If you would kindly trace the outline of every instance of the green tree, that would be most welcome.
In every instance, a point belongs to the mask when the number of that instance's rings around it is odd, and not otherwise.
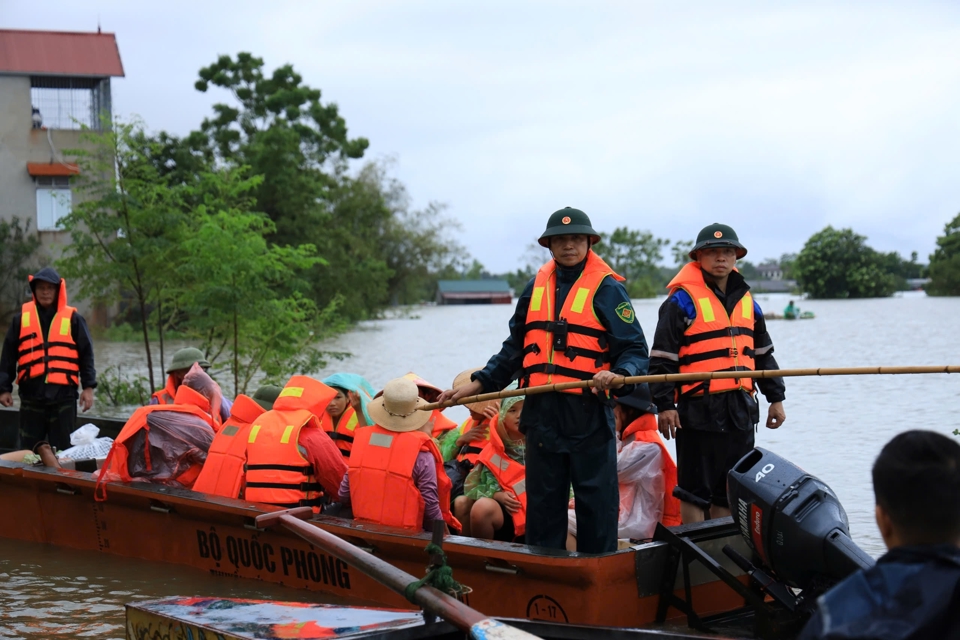
[[[215,116],[204,120],[200,130],[206,135],[219,160],[229,165],[250,167],[251,174],[265,177],[254,192],[257,210],[266,213],[276,225],[271,239],[282,245],[298,245],[321,223],[322,208],[318,204],[334,184],[331,164],[361,157],[370,143],[364,138],[349,139],[345,122],[334,103],[321,103],[321,92],[303,83],[302,77],[288,63],[266,75],[263,59],[242,51],[234,58],[222,56],[213,64],[200,70],[195,87],[203,93],[213,86],[232,92],[235,104],[216,103],[213,107]]]
[[[938,296],[953,296],[960,295],[960,214],[959,214],[944,226],[944,235],[937,237],[937,247],[934,253],[930,255],[929,276],[932,280],[925,288],[928,294]]]
[[[593,248],[615,271],[626,278],[626,287],[630,296],[636,298],[654,297],[656,293],[655,282],[658,278],[658,263],[663,259],[662,248],[670,243],[664,239],[656,238],[648,231],[631,230],[626,227],[618,227],[611,234],[601,233],[601,240]]]
[[[330,324],[335,318],[335,302],[321,315],[313,301],[297,290],[301,275],[320,261],[313,246],[281,247],[267,241],[274,228],[268,216],[250,210],[254,203],[249,195],[261,182],[261,177],[245,178],[241,170],[223,169],[205,176],[200,185],[206,201],[194,211],[195,226],[180,246],[183,256],[181,278],[185,285],[180,295],[190,331],[201,339],[212,363],[222,356],[227,357],[235,393],[245,393],[254,376],[262,370],[270,379],[281,379],[296,371],[317,369],[322,360],[322,353],[313,345],[333,328]]]
[[[28,276],[34,271],[38,264],[38,250],[41,244],[38,235],[30,232],[30,221],[26,220],[22,225],[19,217],[14,217],[10,220],[0,220],[0,324],[5,327],[13,314],[18,312],[24,300],[27,289]]]
[[[140,121],[126,122],[117,121],[102,131],[84,133],[80,139],[94,144],[91,149],[69,151],[76,157],[81,170],[76,183],[77,192],[85,196],[60,223],[72,239],[58,265],[64,277],[77,280],[79,297],[106,304],[125,302],[132,299],[142,334],[151,388],[156,388],[148,323],[152,306],[167,288],[174,265],[172,253],[179,242],[184,220],[178,191],[169,187],[159,176],[155,166],[142,151],[143,125]]]
[[[897,277],[889,271],[889,266],[883,255],[866,245],[866,238],[848,229],[837,230],[829,226],[810,237],[798,255],[794,267],[794,273],[802,290],[812,298],[857,298],[890,296],[897,289],[898,283]]]
[[[690,261],[689,253],[695,242],[688,240],[675,241],[671,249],[671,253],[674,263],[674,264],[678,269]]]

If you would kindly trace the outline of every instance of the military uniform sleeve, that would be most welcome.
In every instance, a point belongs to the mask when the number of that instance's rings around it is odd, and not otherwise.
[[[13,383],[16,378],[16,369],[18,357],[18,348],[20,329],[20,314],[18,313],[13,318],[6,334],[0,354],[0,393],[12,392],[13,387]]]
[[[96,372],[94,362],[94,353],[91,338],[84,318],[78,313],[74,313],[72,329],[73,337],[76,344],[79,356],[80,380],[81,380],[80,389],[97,388]]]
[[[774,357],[774,346],[767,330],[764,316],[759,306],[755,302],[754,307],[755,316],[754,343],[755,370],[779,370],[779,366]],[[782,402],[785,398],[785,385],[782,377],[773,378],[757,379],[757,387],[769,403]]]
[[[626,376],[646,375],[649,365],[649,356],[647,343],[644,334],[625,288],[617,281],[609,277],[603,280],[594,297],[594,310],[601,323],[607,330],[611,369],[615,373]],[[631,394],[636,385],[627,385],[613,391],[613,395],[619,396]]]
[[[509,322],[509,336],[503,343],[499,353],[491,357],[484,369],[471,375],[472,379],[481,382],[484,392],[490,392],[502,390],[517,376],[522,368],[526,319],[535,279],[531,279],[524,289],[517,302],[514,315]]]
[[[688,325],[687,314],[677,300],[677,293],[667,299],[661,306],[651,354],[649,374],[679,374],[679,353],[684,333]],[[676,387],[674,383],[653,383],[650,385],[652,398],[659,411],[675,410],[674,393]]]

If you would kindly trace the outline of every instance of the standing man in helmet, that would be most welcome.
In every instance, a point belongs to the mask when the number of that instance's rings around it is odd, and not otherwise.
[[[550,249],[553,257],[524,288],[509,324],[510,335],[483,369],[472,374],[470,383],[440,395],[440,402],[503,389],[517,377],[523,387],[592,379],[595,388],[528,395],[519,428],[526,436],[527,544],[559,549],[565,549],[569,487],[573,485],[578,529],[577,551],[597,554],[617,549],[619,494],[616,464],[615,424],[609,395],[626,395],[634,388],[616,383],[619,377],[645,374],[648,363],[647,344],[620,277],[590,247],[600,240],[585,212],[568,207],[552,214],[538,243]]]
[[[685,265],[669,284],[670,295],[661,307],[650,359],[650,374],[666,374],[779,369],[760,307],[754,302],[744,279],[735,268],[736,261],[748,253],[731,226],[715,223],[702,229]],[[689,523],[730,515],[726,494],[726,475],[736,462],[754,447],[754,428],[760,419],[755,384],[770,404],[766,426],[775,430],[785,421],[783,378],[758,379],[734,378],[685,383],[655,383],[650,385],[658,412],[659,429],[666,439],[676,437],[678,480],[674,495],[681,500],[682,522]]]
[[[76,428],[77,403],[85,413],[94,403],[94,389],[97,385],[92,342],[85,321],[74,307],[68,306],[65,282],[53,268],[45,267],[29,278],[32,299],[23,304],[21,313],[14,316],[5,338],[0,356],[0,405],[9,407],[13,405],[12,388],[15,380],[19,386],[20,414],[19,448],[32,449],[43,440],[61,451],[70,447],[70,435]]]

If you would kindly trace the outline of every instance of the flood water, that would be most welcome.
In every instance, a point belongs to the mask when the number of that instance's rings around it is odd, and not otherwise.
[[[786,423],[776,431],[759,426],[757,444],[780,454],[826,482],[837,493],[848,514],[853,539],[875,557],[884,551],[874,520],[870,468],[878,452],[891,437],[906,429],[923,428],[950,435],[960,424],[956,411],[960,403],[960,376],[936,375],[787,378]],[[175,594],[282,598],[290,600],[316,599],[315,594],[249,582],[215,579],[198,571],[0,539],[0,638],[61,637],[119,638],[123,636],[123,602]],[[815,311],[816,320],[769,322],[780,368],[960,364],[960,334],[953,329],[960,312],[960,298],[929,298],[921,293],[908,293],[885,299],[848,301],[800,301],[801,309]],[[457,372],[482,365],[501,345],[513,307],[508,305],[420,307],[407,317],[369,322],[323,346],[331,351],[350,351],[348,359],[331,362],[318,376],[344,370],[362,374],[376,387],[411,370],[441,387],[449,386]],[[97,347],[98,368],[121,363],[125,372],[142,371],[142,352],[138,344],[99,343]],[[635,301],[637,316],[651,341],[661,299]],[[781,312],[789,296],[759,294],[756,299],[766,311]],[[99,405],[95,413],[127,415],[130,408],[112,409]],[[466,416],[464,408],[450,408],[447,414],[459,420]]]

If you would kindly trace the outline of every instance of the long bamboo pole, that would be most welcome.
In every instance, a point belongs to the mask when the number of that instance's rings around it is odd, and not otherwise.
[[[619,377],[616,382],[624,384],[691,382],[720,379],[743,378],[762,378],[858,375],[892,375],[915,374],[960,373],[960,366],[950,365],[928,366],[812,368],[799,369],[736,371],[674,374],[661,374],[625,377]],[[465,397],[452,402],[430,403],[420,407],[421,410],[428,410],[510,397],[523,396],[593,387],[593,380],[585,380],[494,392]]]

